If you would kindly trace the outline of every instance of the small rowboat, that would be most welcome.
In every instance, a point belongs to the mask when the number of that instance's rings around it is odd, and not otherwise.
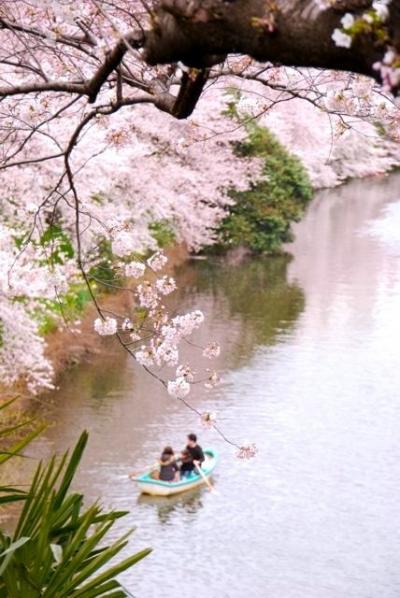
[[[204,484],[211,476],[215,468],[218,457],[216,450],[210,449],[204,450],[205,460],[202,466],[202,475],[197,472],[192,472],[190,476],[183,479],[177,482],[169,482],[151,478],[151,471],[141,476],[132,478],[138,485],[140,491],[145,494],[160,496],[168,496],[180,493]]]

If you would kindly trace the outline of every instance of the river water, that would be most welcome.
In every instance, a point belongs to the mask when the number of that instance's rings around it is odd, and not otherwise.
[[[385,178],[351,183],[341,188],[320,193],[312,203],[303,222],[296,226],[296,242],[288,248],[294,259],[195,260],[181,268],[176,276],[182,289],[177,301],[181,310],[201,308],[208,318],[199,341],[214,339],[223,345],[217,366],[223,375],[223,383],[212,391],[198,387],[191,399],[198,409],[216,411],[221,428],[236,441],[256,442],[258,456],[247,463],[237,459],[234,450],[212,431],[203,429],[190,411],[166,396],[162,388],[112,346],[109,354],[68,373],[51,399],[53,424],[31,450],[43,455],[72,445],[82,428],[90,430],[90,441],[76,485],[91,499],[100,497],[104,505],[131,511],[118,530],[137,524],[131,544],[132,551],[151,545],[155,551],[121,578],[136,598],[361,598],[398,598],[400,591],[400,174]],[[182,447],[187,431],[197,431],[202,445],[217,447],[221,458],[214,480],[215,493],[204,489],[169,499],[141,498],[126,473],[153,462],[164,444]]]

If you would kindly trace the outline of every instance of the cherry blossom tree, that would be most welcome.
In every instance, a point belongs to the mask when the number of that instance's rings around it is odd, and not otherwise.
[[[179,0],[161,0],[156,6],[152,29],[147,34],[145,43],[147,59],[152,64],[169,63],[181,60],[189,65],[202,68],[221,62],[228,53],[247,54],[260,61],[267,61],[293,66],[307,66],[328,69],[351,71],[371,76],[389,85],[396,91],[399,87],[400,19],[400,0],[280,0],[276,1],[242,0],[227,2],[220,0],[195,0],[189,3]]]
[[[329,115],[334,127],[354,127],[354,121],[371,124],[378,119],[388,136],[398,136],[399,112],[391,92],[397,93],[399,66],[398,0],[316,2],[289,0],[278,2],[202,0],[165,0],[156,3],[132,0],[4,0],[0,7],[0,181],[2,189],[0,227],[0,373],[4,384],[11,384],[23,377],[32,393],[52,385],[52,365],[45,357],[40,327],[45,316],[57,307],[61,320],[64,297],[83,280],[98,311],[95,328],[100,335],[115,336],[132,357],[159,378],[171,395],[184,402],[195,379],[189,365],[180,363],[179,347],[201,323],[202,314],[168,315],[162,299],[175,289],[175,281],[167,275],[157,275],[161,259],[151,226],[166,222],[176,238],[194,252],[215,241],[215,232],[231,201],[228,188],[244,189],[262,172],[259,159],[236,156],[233,145],[244,138],[243,128],[224,112],[232,94],[243,117],[261,119],[290,100],[302,101]],[[125,278],[140,279],[134,292],[135,314],[107,314],[97,292],[102,285],[115,286]],[[112,279],[107,281],[92,268],[104,266],[104,246]],[[218,376],[211,370],[199,382],[213,386]],[[216,356],[217,346],[202,347],[205,358]],[[173,368],[174,376],[159,377],[158,368]],[[200,414],[204,422],[215,426],[215,414]],[[316,70],[323,68],[353,71],[346,75]],[[384,84],[378,88],[367,75]],[[146,262],[149,252],[157,256]]]

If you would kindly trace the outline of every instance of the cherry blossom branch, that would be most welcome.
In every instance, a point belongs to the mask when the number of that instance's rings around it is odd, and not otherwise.
[[[178,351],[174,344],[179,341],[182,333],[182,340],[188,341],[187,336],[202,323],[204,316],[200,311],[170,319],[165,313],[159,323],[156,318],[152,334],[146,336],[138,335],[136,331],[140,329],[131,321],[130,317],[116,316],[123,322],[119,325],[114,313],[103,309],[98,305],[100,318],[94,324],[96,331],[103,336],[115,336],[122,347],[143,369],[163,386],[170,395],[180,401],[187,408],[200,417],[201,421],[216,431],[224,441],[237,449],[239,458],[249,458],[257,454],[255,445],[242,446],[230,439],[215,422],[215,414],[207,412],[201,412],[185,398],[194,382],[191,369],[187,366],[178,366],[175,380],[167,380],[161,377],[151,366],[155,362],[169,366],[177,365]],[[165,277],[156,279],[154,286],[143,283],[139,284],[135,290],[125,288],[137,296],[141,308],[145,307],[150,315],[156,316],[158,311],[163,312],[163,306],[159,305],[158,292],[168,294],[174,290],[176,284],[171,277],[168,281]],[[145,262],[135,261],[126,265],[126,271],[135,277],[140,277],[144,274],[146,267],[155,275],[166,264],[166,259],[162,253],[157,253]],[[218,345],[214,343],[203,349],[203,354],[212,357],[218,356],[220,350]],[[139,350],[133,350],[129,345],[147,342],[147,348],[143,343]],[[134,337],[131,343],[124,341],[124,333]],[[113,317],[104,316],[104,312],[113,314]],[[194,346],[200,346],[190,343]]]

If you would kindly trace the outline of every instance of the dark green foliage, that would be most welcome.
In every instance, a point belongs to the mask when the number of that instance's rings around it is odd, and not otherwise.
[[[37,303],[42,306],[32,311],[32,317],[38,322],[39,332],[45,335],[57,329],[61,320],[70,323],[81,315],[85,307],[90,300],[90,295],[85,284],[77,283],[70,286],[66,293],[59,292],[54,300],[37,298]],[[42,262],[51,267],[64,263],[74,257],[75,253],[70,234],[62,226],[61,222],[51,222],[41,234],[39,239],[29,241],[35,245],[40,246],[43,250]],[[14,238],[17,248],[21,249],[26,241],[26,237]],[[16,297],[14,301],[26,302],[26,297]],[[1,324],[0,326],[0,347],[1,345]],[[101,255],[99,259],[105,259]]]
[[[63,294],[59,294],[57,300],[43,299],[41,302],[44,308],[40,310],[36,310],[33,315],[39,324],[39,332],[44,336],[56,330],[61,320],[65,322],[70,323],[81,316],[86,306],[91,301],[91,297],[86,285],[82,283],[71,285],[67,292]]]
[[[57,330],[58,328],[58,321],[54,315],[47,313],[37,312],[33,314],[39,322],[38,331],[40,335],[45,336]]]
[[[39,244],[46,250],[48,262],[52,264],[63,264],[66,259],[71,259],[74,255],[74,251],[70,237],[62,228],[59,224],[50,224],[41,236],[40,239]]]
[[[89,436],[84,431],[70,457],[67,452],[61,459],[53,457],[47,465],[39,463],[28,491],[17,489],[4,485],[0,486],[0,505],[22,501],[23,507],[13,534],[9,535],[0,529],[0,598],[65,598],[94,598],[99,596],[121,598],[128,596],[115,577],[146,556],[151,551],[147,549],[130,556],[118,563],[110,565],[110,561],[126,546],[131,530],[109,545],[103,543],[106,535],[117,519],[124,516],[125,512],[112,511],[106,512],[97,504],[83,508],[84,497],[70,489]],[[0,452],[0,464],[12,457],[20,454],[24,447],[41,431],[37,429]],[[0,430],[0,438],[3,444],[5,437],[17,430],[15,426]],[[0,405],[0,410],[10,405],[13,401]],[[31,422],[24,422],[21,426]]]
[[[278,253],[282,244],[292,240],[291,223],[300,220],[304,213],[305,208],[312,196],[312,188],[307,174],[299,159],[289,153],[267,129],[258,125],[252,119],[242,123],[248,134],[245,142],[238,144],[235,149],[238,154],[243,156],[260,157],[264,162],[263,177],[253,183],[250,189],[245,191],[230,190],[229,194],[236,202],[229,210],[229,214],[223,221],[219,231],[220,244],[218,248],[224,250],[239,246],[247,247],[254,253]]]
[[[153,237],[157,243],[160,248],[165,248],[170,246],[175,243],[176,239],[175,233],[170,223],[166,220],[161,220],[153,222],[149,225],[149,229]]]
[[[92,257],[94,264],[89,271],[89,277],[96,281],[101,281],[102,287],[102,291],[112,291],[112,285],[118,285],[121,281],[115,277],[115,273],[113,261],[114,259],[111,242],[107,239],[102,238],[98,244],[95,253]]]
[[[32,419],[15,422],[12,421],[12,417],[9,417],[8,423],[6,417],[3,412],[9,408],[17,401],[18,396],[0,403],[0,416],[2,423],[0,430],[0,465],[2,465],[12,457],[20,455],[25,447],[43,430],[44,426],[37,426],[31,430]],[[0,503],[3,504],[10,501],[8,496],[10,488],[2,486],[0,486]],[[20,439],[17,432],[24,431],[24,434]]]

